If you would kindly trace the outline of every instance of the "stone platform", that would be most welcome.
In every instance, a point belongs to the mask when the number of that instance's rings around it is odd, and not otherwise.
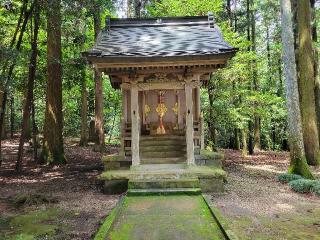
[[[189,166],[185,164],[151,164],[147,165],[142,165],[128,169],[113,170],[105,171],[99,178],[105,181],[104,188],[104,192],[108,194],[125,192],[129,188],[129,193],[136,194],[143,194],[152,193],[167,194],[180,192],[184,193],[209,192],[222,192],[224,189],[224,181],[226,177],[226,173],[220,167],[210,166]]]

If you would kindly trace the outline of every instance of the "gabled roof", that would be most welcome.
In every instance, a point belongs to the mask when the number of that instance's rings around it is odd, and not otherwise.
[[[95,46],[83,54],[92,62],[103,62],[111,60],[119,61],[123,58],[127,60],[135,58],[150,58],[154,60],[161,58],[162,62],[166,58],[184,59],[186,57],[198,57],[205,56],[207,60],[209,56],[224,55],[233,55],[237,50],[224,41],[220,29],[210,21],[208,21],[208,17],[172,17],[168,18],[131,19],[107,19],[107,28],[102,31],[97,39]]]

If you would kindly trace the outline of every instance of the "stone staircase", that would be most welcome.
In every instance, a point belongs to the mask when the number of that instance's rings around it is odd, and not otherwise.
[[[187,194],[199,194],[201,191],[200,182],[196,175],[188,174],[182,174],[182,172],[186,170],[187,166],[183,164],[144,164],[134,169],[140,173],[130,179],[128,183],[128,193],[132,195],[161,194],[160,195],[176,194],[178,193]]]
[[[141,136],[140,141],[140,154],[141,164],[171,164],[186,163],[186,143],[185,136],[173,135],[175,136]]]

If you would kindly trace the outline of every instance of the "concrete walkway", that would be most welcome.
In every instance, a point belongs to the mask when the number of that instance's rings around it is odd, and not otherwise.
[[[201,195],[187,196],[189,195],[179,195],[175,196],[130,196],[125,199],[122,207],[110,230],[107,239],[112,240],[194,240],[216,240],[225,239],[217,224],[213,218],[206,204]]]

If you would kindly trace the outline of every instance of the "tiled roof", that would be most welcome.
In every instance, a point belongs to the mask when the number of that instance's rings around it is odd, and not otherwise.
[[[237,50],[225,42],[219,29],[216,25],[210,27],[208,17],[182,17],[178,18],[146,19],[115,19],[107,20],[108,28],[102,31],[97,39],[95,46],[84,54],[87,56],[106,57],[160,57],[206,55],[214,55],[227,53],[236,51]]]

